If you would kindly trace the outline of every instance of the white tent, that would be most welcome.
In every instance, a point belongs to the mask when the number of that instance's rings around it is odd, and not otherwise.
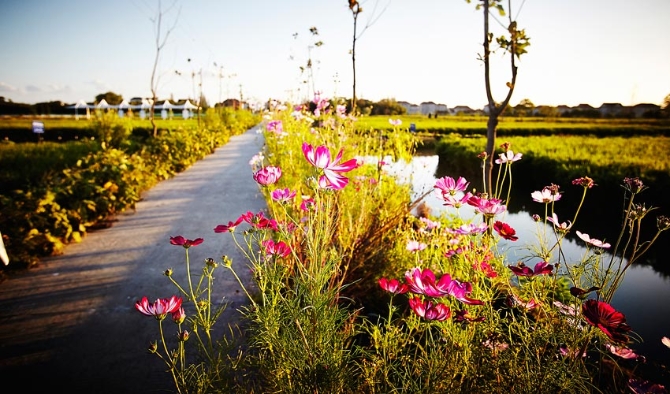
[[[107,103],[108,102],[104,99],[103,99],[96,105],[96,109],[107,109],[114,108],[114,107]]]
[[[125,114],[125,111],[123,110],[129,110],[130,108],[130,106],[127,100],[124,99],[118,106],[118,116],[121,118],[123,118]]]
[[[161,109],[161,115],[162,119],[167,119],[169,116],[169,111],[167,111],[176,107],[168,100],[166,100],[161,104],[156,106],[155,108],[157,109]]]
[[[197,109],[198,107],[194,105],[188,100],[186,100],[185,103],[177,106],[175,106],[181,109],[182,109],[182,117],[183,119],[187,119],[191,117],[192,110]]]
[[[67,107],[69,109],[74,109],[75,111],[75,119],[79,120],[79,110],[83,108],[86,112],[86,116],[88,120],[90,117],[90,112],[89,110],[95,106],[87,104],[83,99],[74,104]]]

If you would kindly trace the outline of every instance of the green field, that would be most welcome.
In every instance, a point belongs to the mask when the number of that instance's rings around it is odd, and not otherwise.
[[[501,117],[498,127],[499,135],[536,135],[569,134],[583,135],[587,134],[604,135],[670,135],[670,119],[598,119],[574,118],[510,117]],[[405,116],[363,116],[358,119],[357,126],[358,130],[381,129],[390,130],[394,127],[389,123],[389,119],[399,119],[403,122],[398,128],[407,129],[414,123],[417,133],[440,134],[458,133],[465,134],[486,134],[487,116],[444,116],[433,118],[419,115]]]

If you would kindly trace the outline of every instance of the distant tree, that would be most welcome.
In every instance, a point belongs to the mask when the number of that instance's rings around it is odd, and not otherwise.
[[[528,99],[522,99],[516,107],[514,107],[514,111],[516,116],[531,116],[535,107],[535,105]]]
[[[356,79],[356,46],[357,40],[361,38],[365,31],[375,23],[387,8],[388,4],[384,7],[380,13],[376,16],[378,1],[376,1],[373,10],[370,14],[370,18],[360,33],[358,31],[358,17],[363,10],[360,4],[357,0],[347,0],[349,8],[352,14],[353,20],[353,33],[352,48],[350,52],[352,61],[353,77],[353,92],[351,102],[352,111],[355,112],[357,103],[356,88],[357,84]]]
[[[383,99],[374,104],[372,108],[371,115],[402,115],[406,113],[406,109],[398,103],[395,99],[391,98],[386,98],[388,99]]]
[[[108,104],[113,105],[119,105],[123,100],[123,99],[122,95],[119,95],[110,91],[105,93],[99,94],[95,97],[95,102],[98,103],[102,101],[104,99]]]
[[[506,83],[508,90],[507,95],[501,103],[497,104],[493,97],[491,85],[490,68],[491,54],[495,51],[490,48],[494,38],[494,34],[490,32],[489,22],[491,9],[497,9],[500,16],[507,16],[501,0],[477,0],[482,4],[477,4],[476,9],[483,11],[484,21],[484,53],[480,57],[484,64],[484,72],[486,92],[488,104],[488,113],[487,132],[485,182],[484,187],[486,192],[492,192],[492,174],[497,128],[499,118],[508,106],[514,90],[517,76],[517,70],[516,59],[526,52],[526,48],[531,44],[524,30],[519,30],[516,23],[511,14],[511,0],[508,0],[509,22],[506,28],[509,38],[504,34],[496,38],[495,41],[501,50],[509,54],[511,74],[511,80]],[[472,0],[465,0],[470,4]]]
[[[162,1],[158,0],[158,7],[155,18],[151,19],[154,26],[154,35],[156,51],[150,80],[150,87],[152,96],[151,107],[149,112],[150,120],[152,125],[154,138],[157,134],[157,125],[155,121],[154,109],[158,98],[158,87],[160,78],[157,74],[161,51],[166,44],[170,34],[176,26],[178,15],[175,18],[173,25],[169,28],[168,28],[163,35],[162,28],[163,18],[176,6],[176,0],[172,2],[170,6],[165,10],[162,9]]]
[[[662,105],[661,104],[662,113],[663,113],[665,117],[670,117],[670,94],[668,94],[664,99]]]

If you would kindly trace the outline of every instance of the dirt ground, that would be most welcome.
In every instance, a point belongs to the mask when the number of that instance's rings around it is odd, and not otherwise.
[[[220,261],[222,255],[230,256],[244,283],[250,284],[250,273],[246,262],[234,245],[230,234],[217,234],[212,230],[219,224],[225,224],[248,211],[257,212],[267,206],[252,176],[249,160],[262,149],[263,139],[255,128],[242,135],[233,137],[228,144],[172,179],[162,182],[144,194],[136,209],[119,215],[109,228],[92,231],[80,243],[67,246],[63,255],[43,260],[38,267],[11,277],[0,284],[0,374],[5,388],[14,387],[15,392],[34,393],[48,392],[118,394],[174,392],[173,385],[163,362],[147,351],[149,344],[159,339],[157,321],[136,311],[133,304],[145,295],[151,300],[178,295],[177,290],[162,273],[171,267],[177,280],[184,279],[185,254],[183,248],[169,244],[170,237],[180,235],[190,239],[204,238],[203,244],[189,249],[190,261],[196,275],[206,257]],[[229,303],[221,325],[240,315],[237,309],[246,302],[239,285],[225,269],[219,267],[215,282],[215,299]],[[173,322],[165,321],[166,332],[176,332]]]

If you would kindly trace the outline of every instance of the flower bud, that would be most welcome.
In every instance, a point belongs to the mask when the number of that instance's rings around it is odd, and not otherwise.
[[[154,343],[151,343],[148,349],[149,352],[153,354],[157,352],[158,347],[157,342],[152,342]]]
[[[187,341],[189,339],[190,335],[190,334],[187,330],[181,331],[183,332],[178,333],[178,339],[183,342]]]
[[[170,268],[166,270],[165,269],[164,274],[165,276],[170,277],[172,276],[173,272],[172,268]]]

